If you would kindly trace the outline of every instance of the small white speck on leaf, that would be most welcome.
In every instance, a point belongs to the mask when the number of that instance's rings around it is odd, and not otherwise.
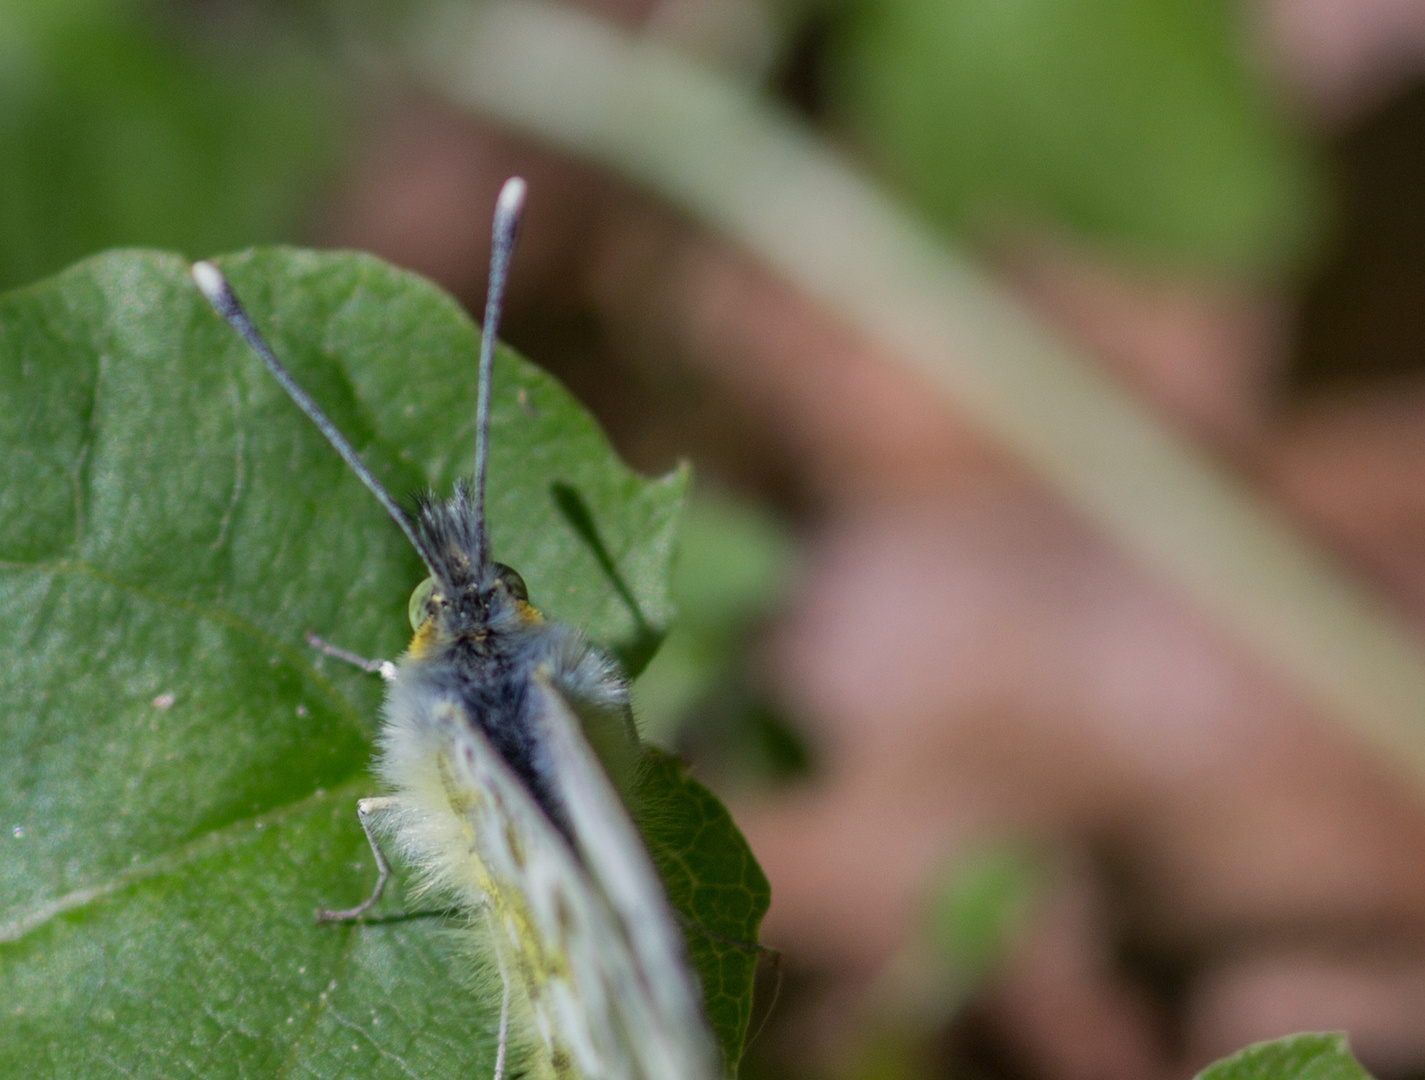
[[[166,692],[158,695],[152,699],[151,703],[152,707],[161,711],[166,711],[174,705],[176,699],[174,694],[170,692]]]

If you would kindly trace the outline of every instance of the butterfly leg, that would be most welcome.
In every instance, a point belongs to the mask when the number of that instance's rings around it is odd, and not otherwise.
[[[380,674],[385,681],[393,681],[396,675],[396,667],[390,660],[368,659],[326,641],[311,631],[305,637],[308,644],[323,654],[353,665],[370,674]]]
[[[494,951],[502,986],[502,1005],[497,1040],[497,1051],[492,1080],[503,1080],[508,1044],[508,1033],[512,988],[505,964],[504,952],[496,944]],[[496,918],[492,907],[485,903],[482,907],[487,927],[492,937],[498,932]]]
[[[508,1034],[509,1014],[511,1002],[511,989],[509,981],[504,975],[502,969],[502,977],[503,989],[501,1014],[498,1032],[497,1055],[493,1075],[493,1080],[503,1080],[508,1042]]]
[[[371,825],[371,816],[376,813],[394,808],[400,802],[396,797],[364,798],[358,801],[358,817],[374,855],[379,876],[370,896],[360,904],[352,908],[341,910],[319,909],[316,914],[317,922],[345,922],[359,919],[378,902],[391,873],[390,868]]]

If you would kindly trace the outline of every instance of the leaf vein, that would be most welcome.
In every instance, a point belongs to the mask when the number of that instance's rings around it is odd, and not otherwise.
[[[364,779],[354,778],[336,789],[320,794],[315,793],[267,812],[232,822],[222,828],[207,833],[145,862],[121,870],[107,881],[76,890],[39,905],[26,914],[0,925],[0,945],[13,944],[58,917],[115,894],[129,887],[180,869],[189,863],[229,849],[229,841],[257,842],[267,826],[280,824],[305,812],[313,803],[358,792],[364,785]]]

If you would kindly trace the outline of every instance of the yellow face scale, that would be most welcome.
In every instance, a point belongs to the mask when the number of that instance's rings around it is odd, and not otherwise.
[[[420,616],[407,651],[410,656],[420,658],[427,656],[444,640],[434,616]],[[544,623],[544,616],[539,610],[525,600],[516,598],[514,606],[515,614],[522,626],[533,627]],[[424,603],[430,594],[422,592],[425,588],[424,582],[412,596],[412,608],[416,603],[418,598]],[[483,632],[477,632],[476,640],[484,640]]]

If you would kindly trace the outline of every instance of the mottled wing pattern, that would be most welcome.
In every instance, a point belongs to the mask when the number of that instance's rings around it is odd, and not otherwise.
[[[633,1036],[644,1077],[677,1077],[686,1080],[709,1080],[719,1075],[719,1056],[701,1010],[701,994],[689,965],[683,935],[667,902],[661,881],[614,787],[582,734],[580,722],[565,698],[546,676],[536,675],[532,688],[541,704],[536,713],[585,870],[614,915],[620,933],[618,945],[630,953],[638,991],[615,999],[613,1007]]]
[[[522,1015],[548,1049],[548,1073],[571,1080],[712,1080],[719,1072],[707,1067],[709,1043],[693,996],[691,1016],[672,1010],[684,1023],[668,1028],[668,974],[649,970],[644,947],[633,947],[626,912],[636,909],[673,924],[656,875],[640,883],[649,892],[632,908],[605,895],[599,881],[608,875],[620,880],[620,893],[629,891],[622,870],[590,873],[456,700],[434,697],[422,703],[423,717],[407,716],[406,730],[419,738],[404,742],[398,761],[388,757],[382,770],[400,793],[401,805],[390,826],[399,847],[425,874],[428,884],[472,910],[483,910],[503,976],[512,982],[517,1020]],[[575,827],[578,837],[610,828],[634,830],[559,694],[537,683],[545,704],[540,721],[551,730],[563,754],[583,752],[570,790],[584,793],[602,783],[613,800]],[[680,951],[660,954],[688,978]],[[576,821],[590,812],[582,796],[578,808],[569,807]],[[653,874],[635,834],[631,835],[634,850]],[[695,1023],[691,1040],[684,1030],[689,1019]]]

